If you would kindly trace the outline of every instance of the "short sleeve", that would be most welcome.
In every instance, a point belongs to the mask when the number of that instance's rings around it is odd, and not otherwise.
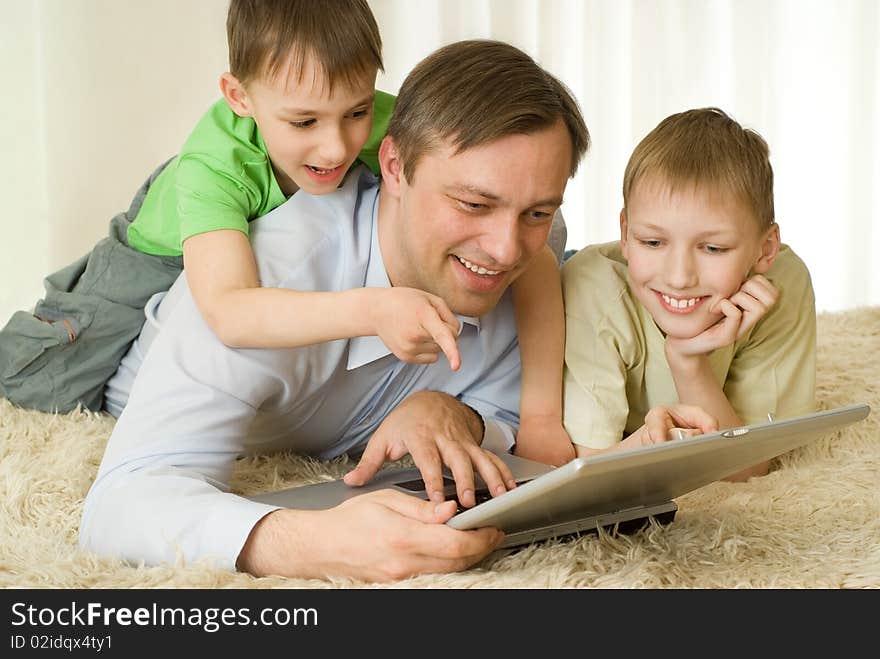
[[[569,259],[562,270],[566,323],[566,339],[563,390],[563,414],[564,426],[575,444],[597,449],[610,447],[623,439],[629,410],[626,387],[627,363],[635,359],[636,345],[632,321],[626,303],[626,283],[596,248],[587,248]]]
[[[178,166],[176,183],[181,243],[189,237],[197,234],[224,229],[234,229],[248,235],[248,221],[252,214],[254,207],[259,205],[259,193],[251,187],[243,177],[235,177],[223,164],[201,154],[182,157]]]
[[[749,424],[767,420],[767,413],[773,413],[779,420],[815,411],[816,406],[815,393],[816,367],[816,318],[814,293],[808,268],[789,248],[784,248],[766,277],[780,290],[778,302],[755,327],[741,345],[737,345],[724,387],[727,398],[744,423]]]

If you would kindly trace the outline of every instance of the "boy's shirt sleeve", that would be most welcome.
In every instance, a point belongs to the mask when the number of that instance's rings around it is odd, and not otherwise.
[[[396,96],[376,89],[375,95],[371,133],[359,155],[359,160],[368,166],[375,175],[381,175],[378,158],[379,147],[386,134],[396,100]]]
[[[181,245],[185,239],[196,234],[225,229],[234,229],[248,235],[248,222],[271,211],[286,200],[276,180],[267,149],[253,118],[237,116],[222,98],[212,106],[189,136],[179,156],[175,174],[175,192]]]
[[[607,448],[622,440],[629,413],[627,393],[627,364],[637,360],[638,345],[631,316],[635,311],[626,304],[626,281],[596,247],[590,247],[569,259],[562,270],[562,276],[566,315],[566,338],[563,389],[564,426],[575,444],[597,449]]]
[[[259,195],[246,177],[234,177],[227,166],[205,155],[193,154],[182,157],[177,168],[176,187],[181,243],[189,237],[197,234],[224,229],[234,229],[248,235],[248,220],[258,205]]]
[[[809,272],[802,260],[789,247],[783,247],[773,266],[766,276],[780,290],[777,303],[736,348],[724,387],[725,395],[745,425],[766,421],[768,413],[773,413],[779,420],[815,411],[816,349],[816,318],[814,293]]]

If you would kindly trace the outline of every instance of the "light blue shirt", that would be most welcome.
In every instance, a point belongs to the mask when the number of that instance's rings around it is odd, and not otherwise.
[[[96,479],[86,499],[80,530],[80,546],[96,553],[148,564],[208,558],[231,570],[253,526],[276,507],[250,501],[228,491],[235,459],[244,454],[287,450],[324,459],[362,450],[385,416],[414,391],[433,390],[452,394],[481,413],[487,426],[483,446],[500,452],[511,447],[519,419],[520,362],[510,290],[493,310],[478,319],[463,317],[458,341],[463,366],[454,373],[443,356],[433,365],[402,363],[374,336],[335,341],[294,349],[231,349],[223,345],[203,322],[182,275],[155,310],[148,308],[149,326],[160,326],[130,390],[130,398],[114,429]],[[390,286],[378,242],[378,181],[365,167],[349,175],[339,191],[318,197],[300,193],[251,225],[251,239],[263,286],[318,291]]]

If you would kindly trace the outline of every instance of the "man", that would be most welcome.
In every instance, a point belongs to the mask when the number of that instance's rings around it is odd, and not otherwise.
[[[225,567],[253,573],[306,577],[348,576],[376,581],[464,569],[485,557],[504,537],[499,530],[456,531],[442,524],[455,513],[455,502],[423,501],[389,490],[365,494],[328,511],[286,510],[252,502],[228,492],[228,481],[237,455],[288,449],[324,459],[364,450],[359,465],[345,477],[350,486],[365,483],[385,461],[411,454],[430,492],[440,489],[442,464],[452,469],[461,503],[473,506],[474,468],[497,495],[516,485],[496,452],[510,449],[515,437],[519,392],[519,359],[509,287],[544,244],[567,183],[590,141],[576,103],[564,87],[519,50],[499,42],[473,41],[448,45],[422,62],[403,83],[392,122],[379,153],[382,187],[366,169],[352,171],[338,192],[318,197],[300,193],[252,225],[251,237],[263,285],[305,290],[345,290],[357,287],[409,286],[441,297],[458,316],[461,368],[453,372],[445,361],[416,365],[398,361],[376,337],[368,336],[288,350],[234,350],[224,347],[203,323],[182,276],[156,310],[149,308],[142,340],[161,326],[140,369],[84,508],[80,545],[96,552],[148,563],[212,557]]]

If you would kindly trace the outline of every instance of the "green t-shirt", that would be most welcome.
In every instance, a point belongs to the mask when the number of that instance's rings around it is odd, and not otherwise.
[[[276,180],[263,139],[253,119],[238,117],[222,98],[213,105],[198,123],[178,154],[153,182],[135,219],[128,228],[128,241],[133,248],[145,253],[164,256],[181,256],[182,242],[191,235],[224,229],[233,229],[248,233],[248,222],[267,213],[287,201]],[[376,90],[371,134],[359,156],[360,161],[379,175],[378,149],[387,129],[396,98],[392,95]]]

